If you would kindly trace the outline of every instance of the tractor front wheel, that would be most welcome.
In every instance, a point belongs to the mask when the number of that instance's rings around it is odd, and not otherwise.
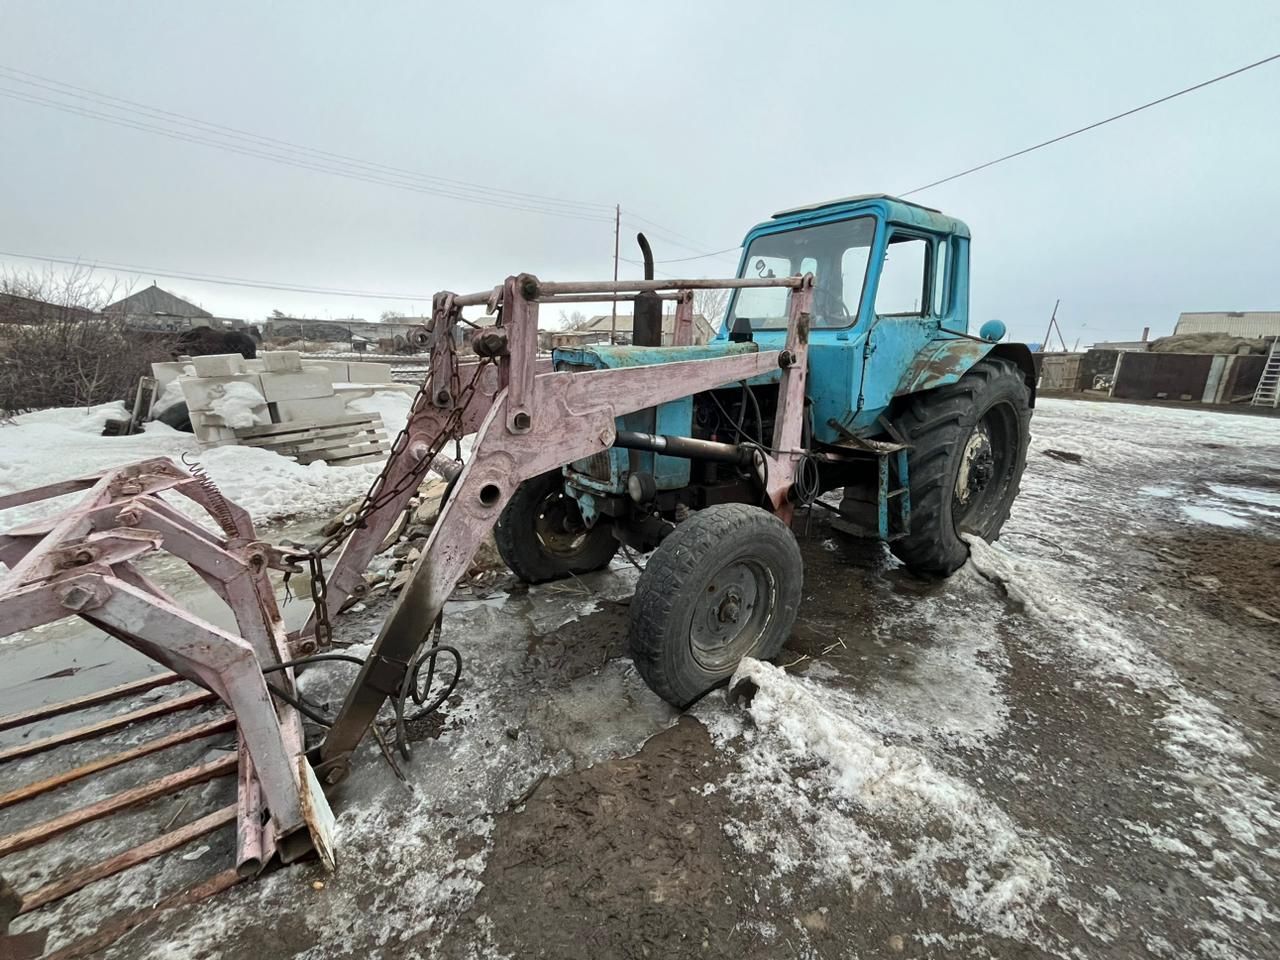
[[[988,357],[971,368],[959,381],[919,394],[896,423],[911,445],[908,463],[911,507],[910,534],[892,543],[892,551],[913,573],[932,578],[948,577],[965,563],[969,551],[961,535],[968,532],[993,542],[1007,519],[1024,470],[1029,442],[1030,392],[1021,370],[1007,359]]]
[[[618,543],[608,526],[602,523],[589,528],[584,521],[576,501],[564,491],[564,476],[559,468],[527,480],[519,486],[497,521],[493,536],[499,552],[510,569],[522,580],[529,583],[538,583],[601,569],[608,565],[618,548]]]
[[[720,504],[703,509],[678,525],[651,555],[631,603],[630,643],[636,667],[651,689],[674,706],[683,709],[714,687],[728,681],[743,657],[775,658],[790,634],[800,602],[803,575],[800,550],[788,525],[765,510],[744,504]]]

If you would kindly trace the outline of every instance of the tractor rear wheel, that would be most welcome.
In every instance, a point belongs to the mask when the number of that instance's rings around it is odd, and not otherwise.
[[[916,575],[934,578],[950,576],[965,563],[969,550],[961,535],[967,532],[993,542],[1007,519],[1020,484],[1029,445],[1030,393],[1021,369],[1007,359],[988,357],[971,368],[959,381],[918,395],[895,423],[911,445],[908,463],[911,506],[910,533],[891,545],[892,552]]]
[[[538,583],[601,569],[608,565],[618,548],[618,543],[607,524],[586,526],[576,501],[564,491],[564,476],[559,468],[527,480],[519,486],[497,521],[494,536],[499,553],[510,569],[522,580],[529,583]]]
[[[631,603],[630,644],[636,667],[651,689],[674,706],[683,709],[714,687],[727,682],[744,656],[765,659],[776,657],[790,634],[800,601],[803,576],[800,549],[787,524],[762,508],[741,504],[720,504],[699,511],[677,526],[650,556]]]

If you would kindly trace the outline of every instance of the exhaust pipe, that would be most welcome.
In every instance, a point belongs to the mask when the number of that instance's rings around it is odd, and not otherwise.
[[[633,307],[633,328],[632,343],[637,346],[662,346],[662,300],[657,294],[650,292],[642,292],[636,296]],[[637,240],[642,252],[645,280],[653,280],[655,271],[652,250],[644,234],[638,232]]]

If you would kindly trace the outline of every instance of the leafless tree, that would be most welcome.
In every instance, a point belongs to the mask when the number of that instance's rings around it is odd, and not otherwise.
[[[571,312],[561,310],[559,314],[562,330],[569,331],[579,330],[585,327],[590,321],[590,317],[580,310],[575,310]]]
[[[726,311],[730,294],[729,289],[702,289],[694,291],[694,313],[704,317],[713,329],[718,329]]]
[[[99,310],[122,294],[120,286],[96,276],[90,267],[76,267],[63,271],[10,271],[0,274],[0,416],[9,417],[27,410],[59,406],[81,406],[131,399],[139,377],[150,373],[151,362],[172,359],[172,344],[167,336],[130,329],[121,315],[104,316]]]

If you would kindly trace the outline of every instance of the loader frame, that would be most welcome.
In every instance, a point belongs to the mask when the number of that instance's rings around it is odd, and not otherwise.
[[[813,275],[759,279],[547,283],[524,273],[483,294],[435,296],[430,334],[430,370],[383,470],[343,533],[322,552],[277,547],[260,540],[246,511],[225,499],[196,464],[185,470],[164,457],[0,497],[0,511],[79,493],[81,498],[63,511],[0,533],[0,559],[10,570],[0,582],[0,622],[6,635],[75,614],[172,671],[86,697],[1,718],[2,731],[185,680],[203,689],[1,752],[0,764],[218,700],[231,711],[3,794],[0,808],[174,745],[237,730],[235,755],[172,773],[71,813],[0,838],[0,856],[51,840],[76,826],[207,779],[238,774],[237,802],[28,895],[22,909],[30,911],[232,821],[237,824],[236,868],[209,880],[211,890],[256,874],[275,857],[290,863],[314,849],[331,870],[336,862],[333,818],[322,785],[338,784],[349,772],[354,752],[390,697],[400,712],[425,656],[448,597],[521,482],[613,447],[620,416],[729,384],[778,375],[778,401],[771,442],[751,453],[760,505],[789,521],[797,473],[814,453],[801,448]],[[784,347],[710,358],[600,370],[556,370],[536,353],[539,305],[657,296],[676,304],[676,345],[692,344],[694,289],[764,287],[789,289],[789,328]],[[302,726],[304,707],[292,675],[298,661],[354,657],[315,654],[327,641],[328,613],[366,592],[363,574],[433,467],[453,481],[427,544],[321,744],[307,749]],[[236,630],[225,630],[188,611],[138,567],[140,558],[164,551],[189,565],[234,614]],[[314,610],[302,629],[287,634],[270,579],[270,570],[300,573],[302,560],[311,561]],[[480,305],[499,315],[499,325],[475,335],[476,361],[461,363],[456,348],[463,307]],[[447,443],[475,434],[473,452],[461,468],[441,454]],[[173,495],[190,500],[209,516],[202,522],[177,508]],[[326,577],[322,560],[341,547]]]
[[[267,570],[284,565],[279,550],[258,539],[248,513],[226,500],[206,478],[183,471],[167,459],[160,458],[0,498],[0,510],[84,491],[79,502],[61,513],[14,528],[0,536],[0,559],[11,569],[0,583],[0,623],[7,635],[74,614],[205,689],[232,709],[239,735],[237,867],[242,875],[253,875],[277,853],[287,863],[315,849],[328,866],[333,867],[332,814],[306,754],[300,714],[272,691],[296,696],[290,661],[293,656]],[[143,555],[163,550],[186,562],[233,612],[239,634],[227,631],[188,612],[135,564]],[[222,530],[213,532],[161,497],[168,492],[193,500]],[[0,838],[0,855],[61,830],[55,822],[46,830]],[[38,743],[3,753],[5,761],[35,751]],[[32,721],[31,717],[5,718],[5,727]]]

